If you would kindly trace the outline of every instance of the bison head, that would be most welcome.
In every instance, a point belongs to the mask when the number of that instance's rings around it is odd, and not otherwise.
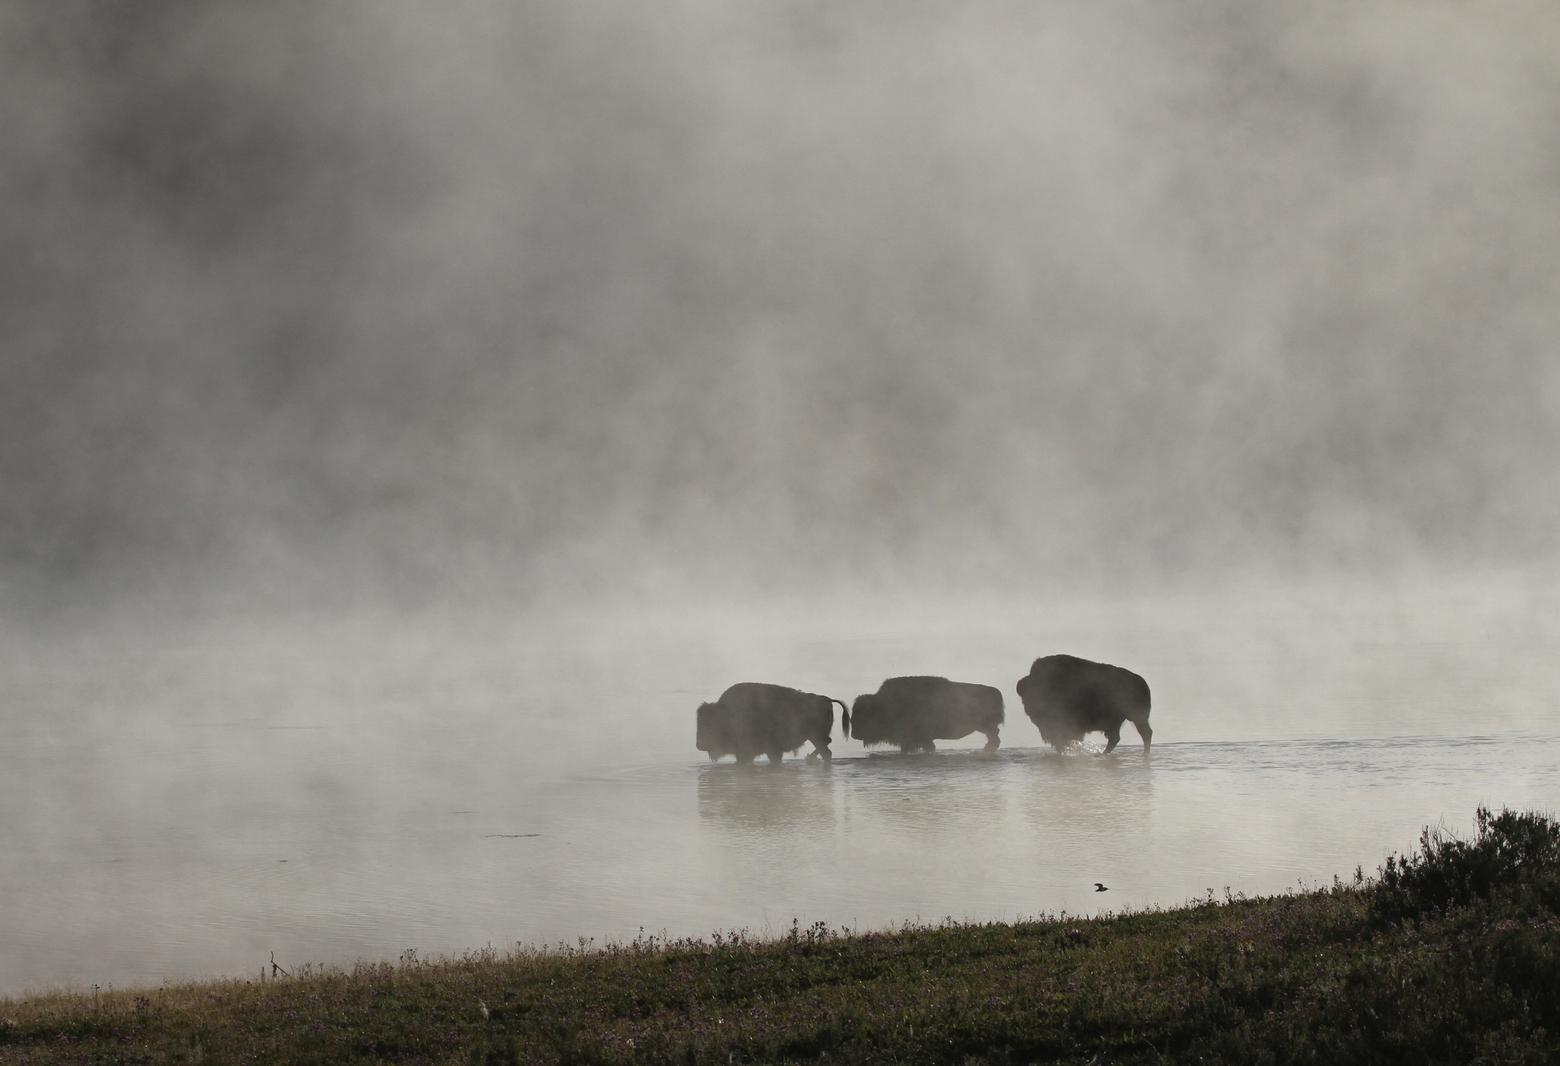
[[[858,696],[853,703],[849,715],[849,734],[866,745],[892,742],[886,731],[887,725],[879,697],[875,694],[864,694]]]
[[[712,759],[730,750],[728,724],[722,712],[723,709],[716,704],[705,702],[698,707],[696,714],[696,749],[709,753]]]
[[[1044,742],[1054,747],[1061,748],[1082,740],[1084,733],[1064,707],[1058,706],[1046,697],[1046,687],[1031,675],[1027,675],[1018,681],[1016,688],[1026,714],[1037,727]]]

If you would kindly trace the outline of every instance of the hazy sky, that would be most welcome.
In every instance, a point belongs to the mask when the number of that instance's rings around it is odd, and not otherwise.
[[[1219,575],[1551,563],[1560,515],[1560,7],[1552,3],[925,3],[921,2],[205,3],[77,1],[0,7],[0,592],[24,601],[208,590],[278,601],[712,595],[832,586],[1022,587],[1179,583]]]

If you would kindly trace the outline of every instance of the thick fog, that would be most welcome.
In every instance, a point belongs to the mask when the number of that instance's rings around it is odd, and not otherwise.
[[[1112,884],[1109,906],[1173,905],[1218,884],[1261,893],[1374,865],[1436,819],[1464,827],[1477,802],[1553,807],[1560,740],[1560,482],[1560,4],[1451,2],[632,0],[53,0],[0,7],[0,824],[0,996],[51,984],[140,983],[496,944],[801,925],[1100,909],[1092,881]],[[1002,749],[879,757],[837,733],[832,764],[708,765],[695,745],[694,709],[738,680],[780,682],[847,701],[905,673],[996,685],[1007,698]],[[1013,687],[1036,656],[1054,651],[1128,665],[1152,683],[1155,748],[1076,760],[1046,752]]]
[[[160,596],[267,605],[739,598],[784,590],[1152,588],[1267,576],[1550,567],[1560,507],[1553,468],[1560,446],[1560,9],[1551,3],[832,3],[179,3],[8,4],[0,14],[0,485],[0,592],[19,610]]]

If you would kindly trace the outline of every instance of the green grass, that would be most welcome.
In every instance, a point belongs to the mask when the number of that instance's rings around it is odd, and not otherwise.
[[[817,925],[768,942],[737,935],[668,942],[650,938],[600,951],[560,951],[362,966],[350,972],[311,972],[270,982],[229,982],[0,1001],[0,1063],[99,1062],[734,1063],[824,1059],[831,1062],[1318,1062],[1560,1062],[1560,826],[1544,816],[1481,811],[1473,841],[1426,833],[1418,853],[1390,859],[1377,878],[1279,897],[1217,901],[1093,920],[1058,917],[1012,923],[950,924],[852,936]]]

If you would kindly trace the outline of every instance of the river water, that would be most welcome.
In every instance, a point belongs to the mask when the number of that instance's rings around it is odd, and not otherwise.
[[[929,615],[897,604],[812,615],[800,609],[482,618],[229,618],[184,626],[108,623],[43,634],[7,627],[0,722],[0,994],[258,974],[272,956],[285,967],[449,954],[477,948],[705,934],[735,928],[779,936],[796,923],[857,927],[1176,905],[1212,893],[1271,893],[1348,877],[1412,846],[1426,823],[1468,832],[1476,804],[1560,809],[1560,599],[1553,586],[1511,579],[1367,594],[1326,588],[1250,589],[1214,596],[1043,605],[950,604]],[[985,756],[978,735],[927,756],[868,751],[836,735],[832,765],[790,758],[779,768],[709,764],[693,747],[693,709],[737,679],[779,681],[846,699],[897,673],[937,673],[1001,686],[1009,703],[1002,750]],[[1113,755],[1045,751],[1011,689],[1035,655],[1063,650],[1137,668],[1154,687],[1155,750],[1146,757],[1130,727]]]

